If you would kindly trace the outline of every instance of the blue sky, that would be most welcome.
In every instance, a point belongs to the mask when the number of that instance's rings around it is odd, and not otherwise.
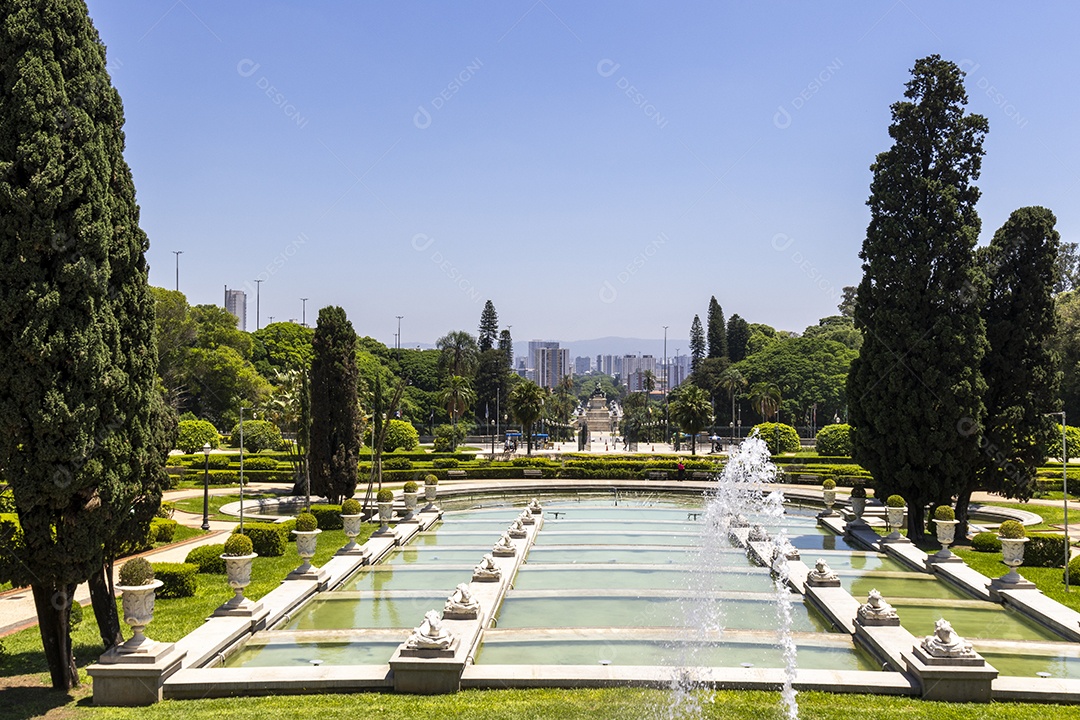
[[[871,161],[888,146],[889,104],[899,100],[915,59],[936,52],[968,71],[969,109],[989,118],[979,209],[985,243],[1014,208],[1038,204],[1055,210],[1064,240],[1076,240],[1080,155],[1077,145],[1074,34],[1080,10],[1072,3],[1023,4],[970,2],[678,3],[534,1],[486,3],[218,2],[207,0],[88,0],[89,11],[109,51],[110,73],[126,104],[127,160],[134,172],[154,285],[174,287],[174,251],[180,250],[180,287],[192,303],[222,303],[223,287],[249,288],[249,329],[255,329],[255,280],[261,278],[261,323],[300,317],[304,296],[310,323],[323,305],[343,305],[358,331],[392,345],[400,314],[403,346],[430,343],[451,328],[475,331],[484,301],[490,298],[517,340],[620,336],[686,338],[692,318],[715,295],[727,313],[797,331],[834,312],[842,286],[858,283]]]

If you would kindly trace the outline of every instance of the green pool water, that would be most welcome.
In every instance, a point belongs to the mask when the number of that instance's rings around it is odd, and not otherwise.
[[[1049,631],[1011,611],[989,603],[974,607],[951,605],[947,600],[932,606],[906,604],[902,601],[888,600],[898,612],[902,626],[918,638],[932,634],[935,622],[940,618],[948,620],[959,635],[973,641],[977,639],[1055,641],[1061,639]]]
[[[687,522],[663,520],[651,521],[634,521],[628,524],[624,521],[584,519],[574,521],[563,519],[556,520],[546,517],[544,521],[543,532],[573,532],[618,531],[631,530],[639,532],[667,532],[699,536],[703,527],[701,521],[691,521]]]
[[[505,525],[496,530],[478,531],[457,531],[443,530],[437,533],[419,533],[410,544],[410,547],[426,548],[431,547],[452,547],[469,546],[480,547],[493,545],[505,530],[507,526]]]
[[[594,546],[589,547],[563,546],[546,547],[541,545],[532,547],[527,557],[527,564],[559,563],[564,564],[614,564],[623,563],[646,564],[685,564],[693,562],[698,549],[694,547],[618,547]],[[732,553],[733,557],[743,557],[746,563],[744,555],[740,553]]]
[[[371,591],[376,592],[406,590],[444,590],[448,592],[459,583],[471,581],[472,565],[462,565],[455,568],[425,568],[421,569],[384,567],[380,565],[371,567],[363,570],[339,588],[344,591]]]
[[[870,590],[877,589],[888,602],[893,603],[905,598],[967,599],[969,596],[931,575],[907,572],[906,577],[876,576],[872,575],[856,576],[842,575],[840,578],[842,586],[858,600],[865,602]]]
[[[873,553],[854,551],[831,551],[826,549],[815,552],[810,550],[802,554],[803,561],[808,567],[813,568],[818,558],[824,559],[831,568],[837,570],[845,569],[856,570],[901,572],[908,571],[907,567],[891,558]]]
[[[607,597],[599,596],[523,597],[512,590],[506,596],[497,617],[497,627],[501,630],[511,628],[610,627],[677,627],[682,625],[685,603],[678,597]],[[772,607],[764,608],[761,600],[725,599],[722,604],[725,627],[737,630],[751,630],[770,629],[775,626],[775,614]],[[793,602],[793,632],[832,632],[825,620],[810,612],[798,597]]]
[[[659,533],[621,530],[598,532],[574,532],[550,531],[545,527],[537,536],[534,547],[543,547],[551,545],[570,545],[574,546],[595,545],[640,545],[663,546],[695,546],[700,544],[700,536],[696,534]]]
[[[757,667],[783,667],[783,660],[778,648],[770,644],[742,643],[721,643],[708,645],[684,646],[658,642],[615,640],[598,641],[558,640],[511,641],[501,640],[483,643],[476,658],[476,664],[528,664],[641,666],[645,665],[735,667],[748,662]],[[799,667],[806,669],[841,670],[875,670],[880,669],[864,653],[841,647],[800,646],[798,650]]]
[[[462,547],[443,548],[439,547],[419,547],[411,545],[398,549],[389,556],[384,563],[391,566],[398,565],[430,565],[449,564],[458,565],[470,563],[474,565],[480,561],[486,553],[491,553],[491,547],[498,538],[498,536],[486,545],[477,545],[468,548]]]
[[[533,566],[525,565],[518,573],[513,584],[516,590],[599,590],[622,589],[661,590],[683,590],[688,588],[686,571],[673,569],[632,569],[585,565],[571,569],[550,569],[539,565]],[[729,572],[718,573],[710,586],[732,591],[770,592],[774,589],[770,574],[763,568],[748,573],[749,568],[740,568]]]
[[[283,629],[289,630],[330,630],[360,628],[414,628],[428,610],[441,608],[445,601],[447,592],[415,597],[387,596],[378,594],[342,597],[340,593],[329,593],[317,598],[304,607]]]
[[[226,660],[225,667],[305,667],[313,665],[312,660],[318,660],[320,664],[330,666],[383,664],[387,663],[397,647],[407,637],[406,632],[399,641],[324,642],[301,642],[281,641],[260,645],[249,645]]]
[[[1034,678],[1033,682],[1037,683],[1041,678],[1036,673],[1043,672],[1047,673],[1054,678],[1063,678],[1080,679],[1080,658],[1070,655],[1054,655],[1042,656],[1027,654],[1018,654],[979,650],[985,659],[1003,675],[1008,675]]]

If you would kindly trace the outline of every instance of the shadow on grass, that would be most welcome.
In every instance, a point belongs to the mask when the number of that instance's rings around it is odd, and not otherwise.
[[[36,686],[17,686],[0,688],[0,716],[8,720],[28,720],[32,718],[39,718],[56,709],[71,704],[78,696],[66,691],[56,690],[50,687]],[[80,693],[88,691],[84,687]]]
[[[44,654],[39,642],[35,649],[5,653],[0,659],[0,678],[14,677],[23,675],[48,673],[49,669]],[[88,643],[75,640],[73,644],[73,650],[77,667],[81,668],[96,661],[105,650],[100,643]],[[30,629],[33,633],[37,634],[37,627]],[[0,712],[0,718],[8,717]]]

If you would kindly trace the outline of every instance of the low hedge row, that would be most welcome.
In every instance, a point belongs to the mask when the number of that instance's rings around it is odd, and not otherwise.
[[[155,579],[162,581],[163,585],[156,591],[156,596],[163,599],[195,596],[197,589],[197,578],[198,566],[191,563],[152,563]]]
[[[211,544],[192,549],[186,557],[184,563],[196,565],[198,573],[211,574],[222,574],[226,572],[225,562],[220,556],[224,551],[224,544]]]
[[[334,530],[343,528],[343,521],[341,517],[341,507],[338,505],[326,504],[312,504],[309,511],[316,517],[318,524],[318,528],[324,530]]]
[[[173,541],[178,523],[176,520],[165,518],[156,517],[151,520],[148,533],[148,540],[149,544],[157,542],[168,543]]]
[[[288,541],[288,532],[285,527],[286,523],[246,523],[242,531],[238,528],[235,532],[241,532],[251,539],[254,552],[261,556],[280,556],[284,554]]]
[[[1023,565],[1031,567],[1065,568],[1066,540],[1063,535],[1048,535],[1029,535],[1029,542],[1025,544]]]

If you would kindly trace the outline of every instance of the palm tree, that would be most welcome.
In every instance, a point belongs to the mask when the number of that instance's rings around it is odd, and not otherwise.
[[[779,386],[774,383],[764,382],[755,383],[751,388],[750,393],[750,400],[764,422],[770,414],[776,413],[778,422],[778,414],[782,399],[781,392]]]
[[[439,365],[453,376],[468,376],[472,374],[478,364],[479,352],[476,341],[468,332],[459,330],[450,332],[438,339],[436,345],[440,352]]]
[[[727,391],[730,397],[732,405],[731,419],[732,423],[732,436],[734,439],[735,402],[737,391],[747,386],[747,380],[736,368],[729,368],[722,373],[719,379],[719,385]]]
[[[711,415],[711,404],[708,397],[702,389],[692,384],[687,384],[679,389],[678,395],[671,405],[671,414],[679,428],[692,436],[692,454],[696,456],[696,436],[708,425]]]
[[[642,374],[641,381],[642,389],[646,394],[650,394],[655,389],[656,383],[656,377],[652,370],[645,370]]]
[[[453,435],[451,443],[451,450],[456,449],[457,437],[456,429],[458,419],[475,399],[475,394],[468,379],[459,375],[450,376],[446,386],[439,392],[439,402],[451,416],[453,428]]]
[[[531,455],[532,441],[532,426],[543,414],[544,408],[548,393],[545,389],[530,381],[525,381],[516,385],[509,394],[510,412],[522,425],[526,435],[527,443],[527,454]]]

